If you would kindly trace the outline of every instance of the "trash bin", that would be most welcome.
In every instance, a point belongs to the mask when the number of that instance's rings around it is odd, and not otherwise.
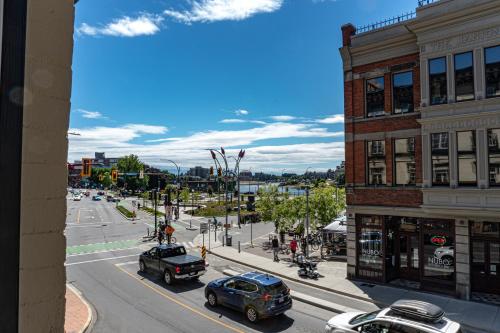
[[[230,235],[226,235],[228,236],[224,236],[226,237],[226,242],[225,240],[226,246],[232,246],[232,236]]]

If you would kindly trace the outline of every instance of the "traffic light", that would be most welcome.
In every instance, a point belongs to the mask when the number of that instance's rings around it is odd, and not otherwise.
[[[116,182],[118,177],[118,171],[115,169],[113,169],[111,175],[113,183],[114,182]]]
[[[84,158],[83,160],[82,158],[82,169],[81,176],[84,177],[90,177],[91,175],[91,170],[92,160],[88,158]]]
[[[222,176],[222,169],[220,166],[217,171],[217,173],[219,177]]]
[[[210,168],[210,176],[213,176],[214,174],[214,169],[212,165]]]

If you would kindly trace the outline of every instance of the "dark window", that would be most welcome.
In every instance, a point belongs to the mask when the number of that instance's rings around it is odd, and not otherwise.
[[[500,135],[500,129],[489,129],[488,132],[488,140],[489,162],[489,179],[490,185],[495,186],[500,185],[500,143],[499,139]]]
[[[394,142],[395,178],[396,185],[416,185],[415,143],[415,138],[407,138],[405,139],[396,139]]]
[[[471,228],[472,237],[473,236],[477,237],[500,238],[500,223],[479,221],[472,221]]]
[[[449,185],[449,146],[448,133],[435,133],[431,135],[431,145],[432,165],[433,185]]]
[[[485,61],[486,93],[486,97],[496,97],[500,96],[500,46],[485,48]]]
[[[357,240],[358,244],[357,248],[358,254],[358,276],[371,279],[381,279],[383,271],[383,257],[384,253],[382,232],[383,216],[359,216],[356,222],[358,227],[357,230]]]
[[[235,284],[235,288],[234,289],[243,291],[244,292],[256,292],[258,289],[256,285],[242,280],[237,280]]]
[[[429,60],[429,74],[430,96],[430,104],[432,105],[443,104],[447,102],[447,80],[446,61],[445,57],[438,58]]]
[[[426,231],[424,234],[424,245],[423,249],[424,255],[424,276],[430,278],[446,280],[452,281],[454,278],[455,271],[454,237],[446,233],[439,231]]]
[[[454,56],[455,78],[455,94],[457,102],[469,100],[474,100],[474,81],[473,58],[473,52],[466,52]]]
[[[368,141],[368,183],[371,185],[379,185],[386,184],[386,173],[385,150],[385,141],[381,140],[375,141]]]
[[[369,323],[361,325],[354,329],[358,332],[363,333],[375,333],[373,332],[382,333],[390,333],[391,324],[390,322],[380,321],[374,321]]]
[[[366,98],[367,116],[372,117],[381,116],[385,114],[384,110],[385,106],[384,91],[384,77],[379,77],[367,80],[366,81]]]
[[[461,132],[457,132],[457,144],[458,166],[458,177],[459,185],[476,185],[477,181],[477,172],[476,149],[476,137],[474,131],[465,131]]]
[[[399,73],[393,75],[393,112],[396,114],[411,112],[413,112],[413,73],[410,71],[407,72]]]

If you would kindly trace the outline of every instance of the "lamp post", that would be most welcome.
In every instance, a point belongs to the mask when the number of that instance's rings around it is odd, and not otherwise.
[[[172,160],[168,159],[165,159],[165,161],[167,161],[175,165],[177,172],[177,183],[178,185],[176,198],[177,202],[177,212],[179,212],[179,194],[181,186],[180,179],[180,168],[177,164],[177,163]]]
[[[221,155],[220,156],[224,162],[224,176],[225,190],[224,188],[225,196],[225,239],[227,244],[228,234],[228,190],[227,181],[230,174],[236,175],[236,170],[239,170],[239,164],[241,160],[244,157],[245,151],[241,149],[238,155],[238,158],[236,158],[236,163],[235,170],[233,171],[229,169],[227,158],[225,151],[221,146],[220,151],[215,149],[209,149],[213,160],[216,166],[220,167],[222,170],[222,166],[219,160],[218,161],[217,155]],[[240,210],[238,210],[238,224],[240,224]]]
[[[305,254],[307,259],[309,256],[309,231],[310,223],[309,204],[309,184],[306,184],[305,191],[306,189],[306,252]],[[312,167],[308,167],[304,175],[307,174],[308,170]]]

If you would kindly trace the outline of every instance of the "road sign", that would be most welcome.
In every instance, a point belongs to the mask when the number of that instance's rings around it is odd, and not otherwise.
[[[208,223],[204,222],[201,222],[200,225],[200,233],[205,234],[203,233],[207,233],[208,229]]]
[[[201,251],[201,255],[204,260],[206,259],[206,247],[204,246],[202,246]]]
[[[166,228],[166,234],[171,235],[173,234],[175,230],[172,226],[168,225]]]

